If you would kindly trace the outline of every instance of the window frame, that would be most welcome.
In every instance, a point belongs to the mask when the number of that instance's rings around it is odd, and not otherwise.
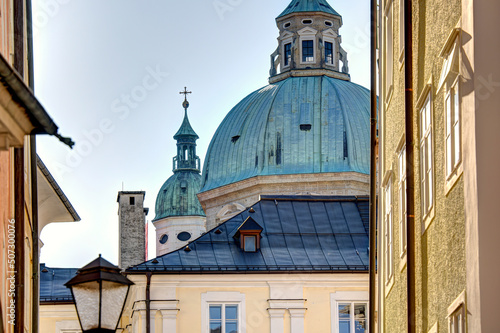
[[[211,330],[210,326],[212,322],[216,320],[220,320],[221,326],[221,333],[227,333],[226,330],[226,326],[230,320],[231,321],[233,320],[231,319],[227,319],[226,316],[226,307],[229,306],[236,306],[237,308],[237,318],[235,319],[237,324],[238,330],[239,333],[239,318],[241,317],[239,312],[240,310],[239,304],[230,302],[228,303],[224,303],[210,302],[208,303],[209,309],[209,332],[211,332]],[[213,306],[220,306],[221,308],[221,318],[219,319],[212,319],[210,316],[210,308]]]
[[[392,182],[392,173],[389,173],[384,182],[383,189],[384,187],[383,210],[383,222],[384,226],[383,231],[384,239],[384,243],[383,247],[384,251],[384,276],[385,286],[389,287],[393,281],[394,275],[394,250],[393,227],[393,205]]]
[[[317,38],[316,36],[318,32],[317,30],[310,27],[306,27],[298,31],[299,37],[300,35],[299,41],[300,63],[302,65],[304,65],[313,64],[317,62]],[[312,41],[312,48],[313,52],[312,57],[312,61],[303,61],[303,42],[305,41]]]
[[[462,112],[460,90],[460,76],[457,76],[453,83],[446,87],[444,96],[445,118],[445,169],[446,179],[445,192],[448,193],[462,172],[462,162],[463,158],[462,143]],[[449,100],[451,104],[447,104]]]
[[[312,38],[305,38],[301,39],[301,63],[304,64],[308,64],[315,63],[315,40]],[[313,60],[303,60],[309,58],[305,56],[304,51],[304,43],[306,42],[311,42],[312,46],[311,47],[307,47],[307,49],[311,48],[312,53],[310,57]]]
[[[406,148],[405,135],[403,135],[398,146],[397,152],[398,166],[398,197],[399,213],[398,217],[399,221],[399,233],[400,235],[399,242],[400,257],[405,263],[406,259],[407,237],[407,181],[406,158]]]
[[[422,103],[417,103],[420,105],[418,118],[419,124],[419,148],[420,194],[422,221],[424,224],[424,231],[426,230],[432,221],[434,216],[435,198],[435,173],[434,158],[433,107],[431,90],[428,84],[428,89],[426,88],[422,97],[425,97]]]
[[[466,295],[465,289],[451,304],[448,308],[448,313],[447,317],[448,321],[448,333],[464,333],[467,331],[466,326],[467,317],[466,316],[467,311],[466,306]],[[462,329],[455,330],[457,322],[458,320],[460,325]]]
[[[366,327],[366,332],[368,332],[369,326],[369,291],[338,291],[330,294],[331,318],[331,333],[339,333],[339,324],[338,305],[348,303],[352,304],[356,303],[357,304],[362,303],[366,305],[366,317],[365,319],[367,324]],[[351,329],[355,329],[352,326]]]
[[[289,40],[285,40],[283,43],[283,68],[286,68],[291,66],[292,58],[292,41],[290,38]],[[290,47],[290,54],[288,58],[286,53],[288,44]]]
[[[394,67],[394,19],[393,0],[388,0],[385,5],[384,10],[384,14],[383,18],[384,22],[384,55],[385,53],[384,62],[384,76],[385,80],[384,85],[384,92],[386,100],[386,104],[388,104],[392,95],[393,89]]]
[[[405,0],[399,0],[399,53],[399,60],[400,64],[404,64],[405,54],[405,23],[404,19],[405,9]]]
[[[246,309],[245,294],[238,292],[206,292],[201,295],[201,333],[210,333],[210,316],[209,309],[210,305],[238,305],[238,333],[246,333],[246,318],[245,320]],[[225,328],[221,331],[224,332]]]
[[[335,64],[335,49],[334,42],[330,40],[325,39],[324,42],[324,50],[325,64],[329,66],[334,66]],[[331,62],[328,62],[327,59],[327,43],[331,45]]]

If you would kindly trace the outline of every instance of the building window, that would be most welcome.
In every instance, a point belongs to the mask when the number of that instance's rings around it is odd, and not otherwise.
[[[433,179],[433,164],[432,123],[431,100],[430,93],[419,112],[420,128],[420,161],[421,203],[423,220],[426,220],[431,212],[433,207],[434,198]]]
[[[238,333],[238,304],[210,304],[209,307],[209,333]]]
[[[393,275],[393,246],[392,205],[392,190],[391,179],[389,179],[384,189],[384,239],[385,245],[384,243],[385,278],[386,284],[389,284]]]
[[[339,291],[331,294],[332,326],[332,333],[363,333],[368,332],[368,292],[362,292],[358,291],[354,292],[344,291]]]
[[[291,61],[291,43],[288,43],[284,45],[284,66],[286,67],[290,65]]]
[[[351,302],[347,303],[338,303],[338,317],[339,333],[358,333],[367,332],[367,303],[360,303]]]
[[[237,292],[206,292],[201,295],[202,307],[201,316],[202,314],[202,332],[211,333],[246,333],[244,313],[246,313],[245,304],[245,294]]]
[[[465,307],[461,306],[450,316],[449,317],[449,332],[452,333],[462,333],[466,332],[465,329],[465,319],[464,308]]]
[[[385,95],[387,99],[392,92],[393,80],[393,18],[392,1],[389,1],[387,5],[386,5],[384,18],[385,26],[385,63]]]
[[[329,42],[325,42],[325,62],[328,64],[332,65],[334,61],[333,47],[333,43]]]
[[[303,40],[302,43],[302,62],[314,62],[314,41],[312,40]]]
[[[460,104],[458,79],[446,93],[445,97],[446,119],[446,172],[448,180],[453,176],[461,161],[461,137]]]
[[[405,145],[399,150],[398,159],[398,176],[399,182],[398,184],[399,202],[400,209],[399,210],[400,241],[400,255],[402,259],[406,253],[407,239],[407,206],[406,193],[407,187],[406,164],[406,149]]]
[[[244,251],[247,252],[256,252],[257,248],[257,237],[254,235],[250,235],[252,236],[244,236]]]
[[[135,205],[135,197],[129,197],[129,204],[131,205]]]

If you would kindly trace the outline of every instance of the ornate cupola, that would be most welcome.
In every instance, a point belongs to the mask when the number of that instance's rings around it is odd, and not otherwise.
[[[341,37],[338,30],[342,25],[342,17],[324,0],[293,0],[285,10],[275,19],[280,33],[278,40],[279,44],[277,49],[271,56],[270,83],[274,83],[290,77],[305,76],[319,76],[323,75],[344,80],[349,80],[347,55],[341,46]]]
[[[186,86],[184,91],[180,93],[186,95],[183,103],[183,107],[185,111],[183,122],[180,128],[174,136],[174,138],[177,142],[177,155],[173,159],[173,171],[176,172],[183,170],[189,169],[200,172],[200,160],[196,153],[196,141],[199,137],[192,128],[188,119],[187,110],[189,106],[189,102],[187,100],[187,94],[192,93],[187,91]]]
[[[177,154],[173,159],[173,175],[167,179],[158,193],[155,208],[155,217],[153,221],[156,231],[156,252],[157,256],[176,250],[205,232],[205,214],[196,195],[201,187],[200,160],[196,153],[196,141],[199,137],[192,128],[188,119],[187,110],[189,106],[186,95],[190,93],[186,88],[180,93],[185,95],[183,104],[184,112],[184,118],[181,127],[173,137],[177,142]]]

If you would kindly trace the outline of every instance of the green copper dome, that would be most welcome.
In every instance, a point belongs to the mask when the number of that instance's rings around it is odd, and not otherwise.
[[[155,217],[153,221],[156,221],[164,218],[176,216],[206,216],[196,195],[201,187],[201,177],[199,173],[193,172],[176,172],[162,186],[157,196],[155,208]]]
[[[323,76],[290,77],[264,87],[250,94],[231,110],[220,125],[212,139],[206,155],[202,177],[202,192],[233,183],[256,176],[336,172],[357,172],[369,175],[370,141],[370,95],[369,90],[349,81]]]
[[[280,18],[289,14],[303,12],[322,12],[335,15],[340,16],[328,3],[326,0],[293,0],[288,6],[277,18]]]

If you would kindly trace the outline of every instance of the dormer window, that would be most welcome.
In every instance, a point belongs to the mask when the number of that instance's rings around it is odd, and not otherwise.
[[[312,40],[303,40],[302,43],[302,62],[314,62],[314,41]]]
[[[263,228],[249,216],[240,226],[237,231],[233,237],[236,241],[240,243],[240,248],[245,252],[257,252],[260,248],[260,243],[261,235]]]

